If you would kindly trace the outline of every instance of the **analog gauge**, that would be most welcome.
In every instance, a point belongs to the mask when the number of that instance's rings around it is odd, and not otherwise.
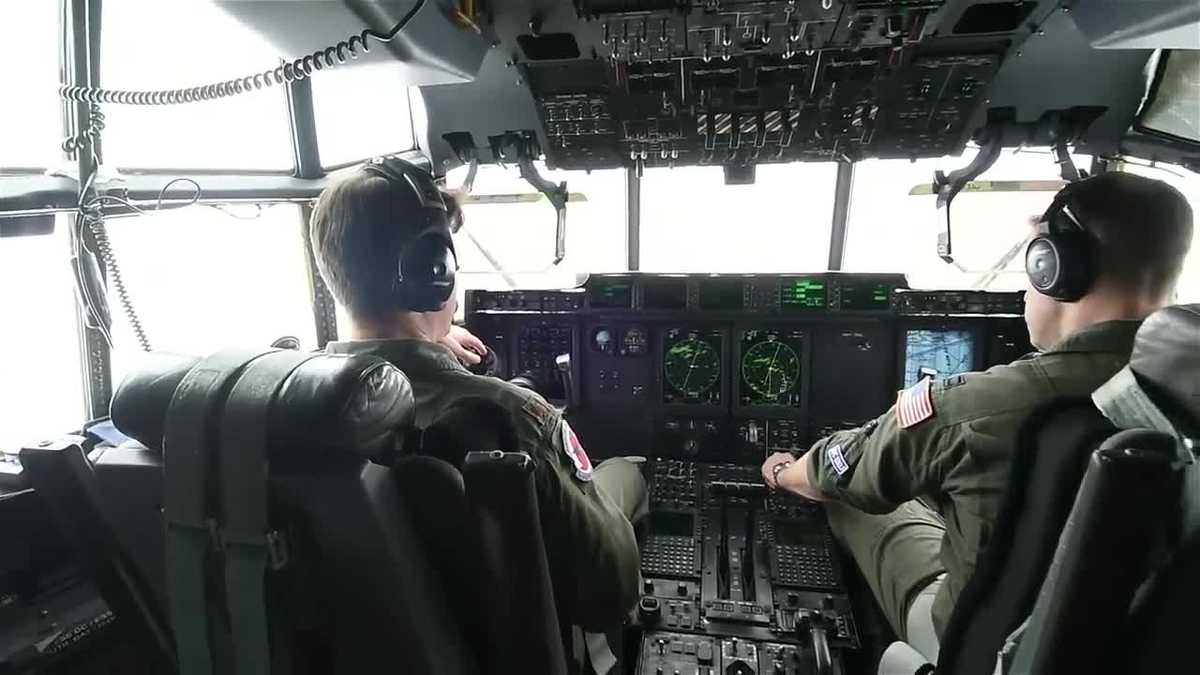
[[[634,326],[627,329],[623,338],[623,353],[630,355],[642,355],[647,352],[648,342],[646,330],[638,326]]]
[[[719,402],[719,393],[713,392],[714,387],[719,381],[721,370],[719,349],[695,332],[682,335],[673,330],[668,336],[664,358],[664,372],[667,383],[674,391],[674,395],[668,392],[668,401],[681,399],[690,402]]]
[[[742,376],[747,386],[760,398],[766,400],[776,400],[793,390],[800,376],[800,359],[794,349],[783,342],[770,337],[766,340],[756,343],[745,352],[742,359]]]
[[[612,353],[614,346],[613,336],[607,328],[599,328],[592,332],[592,344],[594,349],[601,353],[608,354]]]

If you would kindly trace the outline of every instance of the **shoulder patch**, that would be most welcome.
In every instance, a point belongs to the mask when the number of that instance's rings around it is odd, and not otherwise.
[[[827,448],[825,452],[828,461],[838,476],[844,475],[850,468],[848,463],[845,458],[840,444],[836,444],[831,447]]]
[[[907,389],[899,392],[895,408],[896,419],[899,427],[905,429],[912,427],[935,416],[931,392],[931,378],[924,378]]]
[[[578,438],[565,419],[561,423],[562,443],[564,452],[574,465],[576,478],[581,481],[588,482],[592,480],[593,469],[590,459]]]

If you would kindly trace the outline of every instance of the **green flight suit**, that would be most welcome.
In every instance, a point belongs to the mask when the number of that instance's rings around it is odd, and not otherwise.
[[[636,466],[620,458],[611,459],[594,468],[592,479],[586,481],[576,475],[576,467],[564,447],[564,423],[560,413],[537,394],[494,377],[474,376],[444,346],[421,340],[398,339],[333,342],[326,349],[332,353],[371,353],[387,360],[403,371],[412,385],[416,406],[416,424],[425,428],[454,403],[469,396],[493,401],[511,414],[519,442],[517,450],[527,453],[534,461],[535,483],[551,574],[573,589],[565,604],[573,614],[566,619],[588,631],[601,631],[621,623],[639,600],[639,554],[631,521],[637,511],[645,509],[646,495],[644,482]]]
[[[1096,324],[1072,335],[1046,351],[983,372],[950,376],[931,387],[932,416],[902,429],[894,407],[862,428],[836,433],[814,444],[805,463],[814,486],[833,501],[827,510],[834,533],[856,561],[894,630],[904,640],[908,608],[916,593],[944,571],[946,576],[934,599],[931,612],[936,633],[940,638],[957,598],[974,571],[977,555],[988,545],[1004,496],[1018,430],[1027,414],[1038,405],[1060,396],[1088,396],[1128,363],[1139,321],[1112,321]]]

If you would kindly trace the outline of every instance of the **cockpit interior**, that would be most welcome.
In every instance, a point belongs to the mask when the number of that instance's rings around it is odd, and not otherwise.
[[[1200,673],[1194,637],[1200,590],[1200,244],[1196,236],[1167,300],[1145,316],[1113,379],[1083,397],[1056,390],[1012,424],[1012,474],[944,627],[936,660],[890,661],[891,644],[904,642],[865,570],[832,528],[826,503],[783,488],[769,458],[819,447],[843,486],[852,483],[858,454],[821,439],[869,437],[889,414],[914,427],[949,411],[938,397],[1047,351],[1027,325],[1040,278],[1030,262],[1040,214],[1058,213],[1057,193],[1098,176],[1124,172],[1161,182],[1200,211],[1200,4],[1190,0],[589,0],[0,0],[0,244],[0,675],[126,673],[185,675],[351,673],[674,675],[1019,675]],[[622,620],[601,630],[568,622],[592,580],[564,573],[558,505],[523,430],[473,398],[429,418],[419,375],[371,354],[329,348],[364,334],[330,285],[310,227],[322,193],[376,157],[398,158],[428,175],[463,211],[453,232],[455,325],[481,343],[466,369],[527,402],[512,415],[546,425],[566,458],[563,483],[591,495],[593,473],[613,457],[634,465],[646,497],[636,522],[637,584]],[[934,512],[950,497],[921,495]]]

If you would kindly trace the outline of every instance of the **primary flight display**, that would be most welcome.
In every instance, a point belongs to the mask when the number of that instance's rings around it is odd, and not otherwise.
[[[974,334],[968,330],[944,329],[908,329],[905,334],[904,387],[913,386],[922,376],[927,374],[939,379],[974,370],[976,348]]]

